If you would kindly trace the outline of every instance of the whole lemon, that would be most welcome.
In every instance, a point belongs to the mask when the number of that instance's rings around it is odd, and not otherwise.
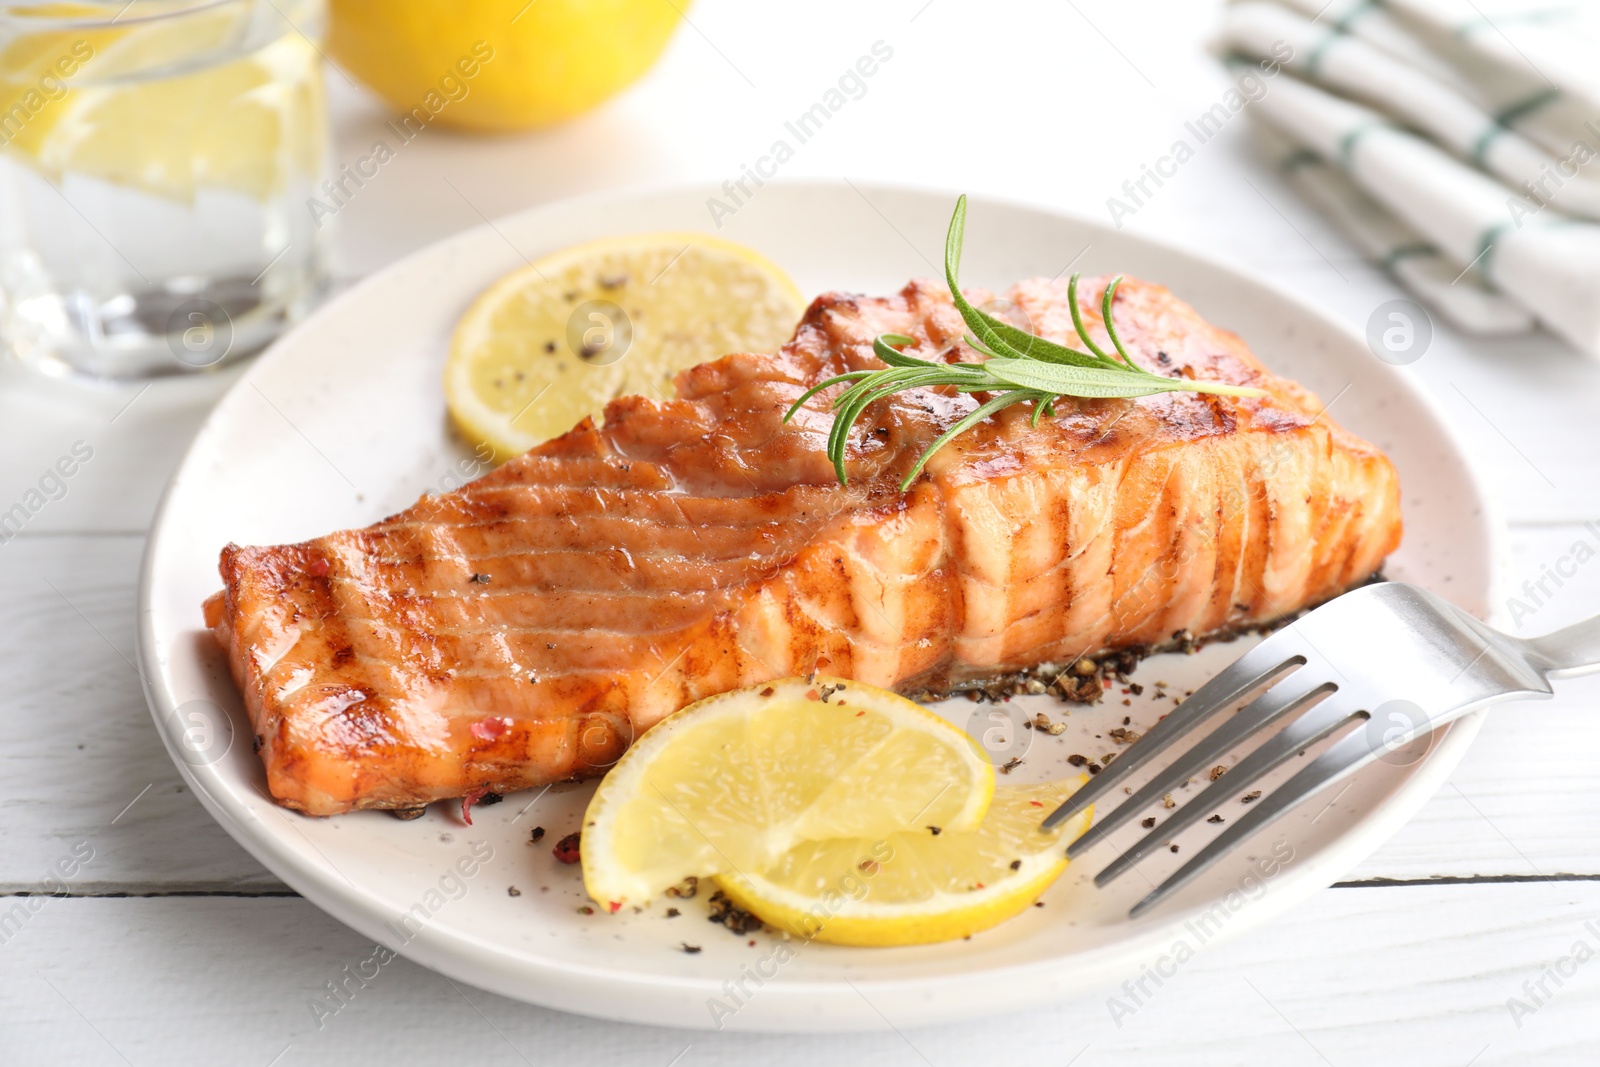
[[[330,0],[328,46],[330,56],[404,114],[423,109],[419,122],[486,131],[520,130],[556,123],[589,110],[642,76],[660,55],[689,0]]]

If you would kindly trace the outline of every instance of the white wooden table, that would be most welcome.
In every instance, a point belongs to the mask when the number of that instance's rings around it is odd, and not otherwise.
[[[133,666],[134,588],[144,532],[165,479],[200,419],[234,375],[111,390],[40,381],[11,366],[0,372],[0,511],[81,440],[94,455],[0,553],[0,917],[0,961],[0,1064],[600,1063],[1021,1063],[1594,1063],[1600,1037],[1600,895],[1600,684],[1568,683],[1554,702],[1498,709],[1465,762],[1411,824],[1343,881],[1280,921],[1199,956],[1133,1015],[1114,1020],[1104,992],[1023,1016],[874,1035],[753,1037],[640,1028],[554,1013],[463,987],[401,960],[321,1029],[307,1003],[373,947],[288,890],[237,847],[186,793],[153,731]],[[868,5],[842,0],[768,6],[700,0],[663,62],[639,88],[587,119],[539,136],[479,141],[432,129],[402,150],[339,216],[339,277],[349,282],[432,240],[505,213],[583,191],[674,180],[734,178],[880,39],[894,55],[781,174],[891,180],[1009,196],[1106,218],[1106,202],[1223,93],[1224,81],[1200,49],[1215,7],[1195,0],[1070,0],[1066,4],[914,0]],[[1441,330],[1414,372],[1453,415],[1495,488],[1512,532],[1508,587],[1537,579],[1581,541],[1599,548],[1600,450],[1600,367],[1547,337],[1475,343]],[[1237,117],[1126,223],[1234,259],[1303,291],[1357,327],[1397,290],[1255,163]],[[1600,563],[1588,562],[1543,595],[1529,633],[1600,611]],[[331,74],[338,159],[366,154],[385,115],[375,103]],[[51,875],[58,861],[93,854],[70,879]]]

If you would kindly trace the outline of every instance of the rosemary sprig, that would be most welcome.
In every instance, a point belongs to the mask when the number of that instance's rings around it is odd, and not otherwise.
[[[1102,320],[1115,355],[1099,346],[1085,327],[1077,299],[1079,274],[1071,275],[1067,294],[1074,326],[1087,352],[1071,348],[1024,331],[971,305],[959,289],[958,270],[964,232],[966,196],[959,197],[947,235],[944,272],[956,307],[970,331],[964,340],[985,359],[978,363],[931,362],[907,354],[900,349],[916,343],[912,337],[884,333],[874,340],[874,352],[887,368],[843,373],[809,388],[784,415],[786,423],[812,396],[839,383],[854,383],[831,403],[834,417],[827,448],[840,484],[849,484],[844,459],[849,431],[864,411],[876,401],[906,389],[947,386],[959,392],[996,394],[945,431],[930,445],[901,483],[902,492],[910,487],[932,455],[951,440],[999,410],[1024,401],[1034,404],[1031,421],[1035,426],[1042,415],[1054,415],[1054,402],[1064,396],[1091,398],[1133,398],[1175,390],[1241,397],[1265,396],[1264,389],[1169,377],[1141,368],[1127,353],[1113,322],[1113,301],[1122,276],[1106,285],[1101,303]]]

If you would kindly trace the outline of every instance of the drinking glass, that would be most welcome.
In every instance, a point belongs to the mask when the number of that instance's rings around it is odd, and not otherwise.
[[[313,305],[326,288],[326,235],[305,206],[324,176],[327,134],[319,41],[325,0],[0,0],[0,342],[20,359],[49,373],[131,378],[209,368],[255,351]]]

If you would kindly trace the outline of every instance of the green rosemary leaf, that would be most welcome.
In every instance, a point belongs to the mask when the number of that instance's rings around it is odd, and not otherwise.
[[[989,358],[1000,358],[998,354],[990,349],[988,346],[971,334],[966,334],[963,339],[972,349]]]
[[[848,484],[845,462],[849,432],[862,413],[873,403],[889,395],[925,384],[942,384],[947,376],[935,365],[931,365],[925,370],[895,370],[878,372],[875,377],[861,380],[836,402],[834,428],[830,436],[828,451],[842,486]]]
[[[944,365],[911,356],[897,350],[894,346],[915,345],[915,339],[904,335],[892,334],[882,334],[873,340],[874,354],[882,361],[892,367],[940,367]]]
[[[1089,354],[1075,350],[1029,333],[1013,325],[975,308],[975,313],[981,316],[1007,347],[1011,349],[1017,357],[1041,360],[1056,363],[1089,367],[1105,366],[1104,362]],[[999,354],[989,351],[988,355],[994,356]]]
[[[926,384],[947,384],[947,377],[935,368],[925,371],[897,371],[881,378],[863,380],[840,398],[836,406],[836,421],[842,419],[847,425],[853,423],[865,409],[878,400],[890,395]],[[840,434],[840,448],[848,430]]]
[[[1060,365],[1094,368],[1103,367],[1104,363],[1085,353],[1055,345],[1045,340],[1042,345],[1036,344],[1031,351],[1026,351],[1017,346],[1018,353],[1032,360]]]
[[[992,376],[1015,388],[1031,389],[1054,395],[1068,395],[1097,398],[1132,398],[1170,391],[1180,387],[1177,380],[1161,378],[1158,382],[1145,375],[1134,375],[1125,370],[1068,366],[1033,360],[1016,360],[997,359],[986,362],[985,367]],[[1184,381],[1185,385],[1197,384]]]
[[[1101,305],[1102,324],[1107,326],[1107,331],[1115,349],[1124,362],[1131,368],[1138,369],[1116,337],[1112,326],[1113,314],[1114,294],[1122,279],[1120,275],[1104,286]]]
[[[994,413],[1019,401],[1030,398],[1034,394],[1028,390],[1014,390],[995,397],[980,406],[952,426],[932,442],[900,484],[901,492],[906,491],[919,475],[930,458],[949,441]]]
[[[846,461],[849,433],[864,411],[876,400],[914,386],[916,382],[897,372],[893,376],[874,380],[865,380],[840,399],[835,409],[835,429],[829,440],[828,451],[841,485],[848,485]]]
[[[1085,346],[1106,365],[1116,368],[1122,368],[1123,364],[1116,358],[1109,355],[1095,342],[1084,324],[1077,295],[1080,276],[1076,271],[1069,279],[1068,292],[1068,301],[1073,324]]]
[[[786,412],[782,421],[786,424],[798,410],[812,397],[818,393],[836,384],[843,382],[864,378],[878,372],[869,370],[863,370],[839,375],[828,379],[812,387],[802,394]]]
[[[1130,398],[1179,391],[1246,397],[1264,395],[1262,390],[1207,381],[1167,378],[1159,375],[1063,366],[1024,360],[989,360],[984,367],[996,378],[1010,385],[1062,395],[1099,398]]]
[[[959,199],[947,233],[945,269],[954,302],[964,321],[976,336],[967,338],[969,345],[987,356],[1006,358],[1031,358],[1082,366],[1096,366],[1101,364],[1092,356],[1066,347],[1018,328],[971,305],[959,288],[958,269],[964,238],[966,198],[963,194]]]
[[[1051,398],[1048,394],[1040,396],[1035,404],[1030,420],[1030,427],[1037,427],[1041,414],[1051,407]]]
[[[1165,380],[1163,376],[1147,370],[1135,362],[1124,347],[1115,327],[1113,311],[1114,295],[1124,278],[1120,274],[1105,287],[1102,302],[1102,321],[1109,338],[1118,354],[1127,366],[1148,376]]]
[[[905,491],[922,471],[931,456],[952,439],[1004,407],[1023,401],[1034,403],[1029,423],[1036,426],[1042,416],[1055,417],[1055,401],[1064,396],[1092,398],[1132,398],[1177,391],[1244,397],[1265,396],[1265,390],[1216,382],[1167,377],[1136,364],[1120,337],[1113,318],[1115,295],[1124,278],[1117,276],[1104,287],[1100,304],[1102,323],[1116,355],[1109,354],[1088,332],[1077,297],[1080,275],[1073,273],[1068,284],[1068,301],[1073,325],[1087,352],[1079,351],[1030,333],[974,307],[959,289],[958,270],[964,235],[966,197],[959,198],[947,233],[945,271],[954,304],[971,332],[964,340],[985,359],[980,363],[945,363],[921,359],[900,350],[917,342],[907,335],[883,334],[873,340],[874,352],[886,367],[840,374],[806,391],[784,417],[785,422],[814,395],[832,385],[848,382],[853,384],[833,401],[833,420],[826,449],[841,484],[848,484],[845,463],[850,430],[869,406],[891,395],[912,388],[945,387],[965,392],[997,393],[940,435],[920,457],[900,487]]]
[[[844,464],[845,442],[848,434],[854,423],[856,414],[852,409],[862,390],[893,382],[897,372],[893,370],[875,372],[859,381],[834,401],[833,406],[834,416],[826,448],[827,454],[831,459],[840,485],[848,485],[848,479]]]
[[[952,377],[967,373],[982,373],[983,363],[949,363],[929,361],[907,355],[891,346],[914,344],[915,340],[902,335],[884,334],[874,339],[874,351],[879,358],[892,366],[923,368],[934,368],[952,373]],[[994,353],[987,353],[992,359]],[[968,336],[969,343],[973,340]]]
[[[1021,355],[1008,350],[1009,346],[1000,332],[990,324],[998,322],[972,306],[961,291],[958,280],[958,271],[963,242],[966,207],[966,195],[959,197],[947,234],[945,257],[946,280],[951,291],[954,304],[972,333],[981,341],[987,354],[1005,357]]]

